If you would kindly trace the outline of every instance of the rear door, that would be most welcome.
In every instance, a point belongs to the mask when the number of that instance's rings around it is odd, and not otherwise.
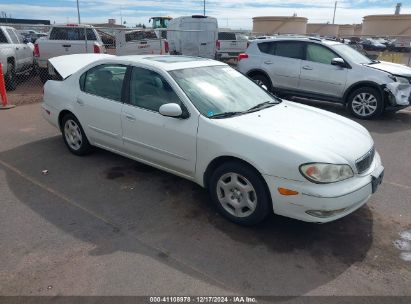
[[[340,56],[327,47],[316,43],[307,43],[306,52],[306,59],[302,61],[299,89],[305,92],[321,95],[331,96],[337,98],[342,97],[346,85],[348,69],[338,66],[331,65],[331,60]]]
[[[207,58],[214,58],[215,56],[217,36],[217,26],[215,21],[211,19],[205,18],[193,18],[188,20],[190,21],[183,20],[183,28],[188,31],[193,30],[195,31],[191,32],[187,32],[183,34],[188,38],[184,42],[182,47],[182,51],[183,55],[187,54]]]
[[[302,59],[304,55],[304,43],[299,41],[270,41],[257,44],[261,54],[261,67],[271,78],[274,88],[292,90],[297,90],[298,88]]]
[[[77,98],[75,105],[80,122],[85,129],[85,131],[92,143],[111,149],[117,150],[121,150],[123,145],[122,140],[121,112],[123,97],[123,84],[127,68],[126,66],[114,64],[104,64],[92,68],[80,77],[80,84],[81,90]]]

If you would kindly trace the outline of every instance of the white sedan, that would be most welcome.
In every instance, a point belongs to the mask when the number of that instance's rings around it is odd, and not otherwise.
[[[384,169],[371,137],[367,130],[353,121],[326,111],[280,99],[270,94],[250,80],[224,63],[206,59],[180,56],[129,56],[119,57],[100,54],[82,54],[51,58],[50,62],[63,80],[48,81],[44,88],[43,115],[51,124],[60,129],[68,149],[74,154],[83,155],[96,146],[188,179],[208,189],[212,200],[221,214],[236,223],[246,225],[256,224],[272,213],[310,222],[324,223],[338,219],[354,211],[366,203],[382,181]]]

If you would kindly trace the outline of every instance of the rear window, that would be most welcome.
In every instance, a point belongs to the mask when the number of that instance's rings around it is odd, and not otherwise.
[[[83,28],[67,27],[54,27],[51,32],[50,36],[50,40],[85,40],[85,34],[84,36],[85,29]],[[97,40],[97,38],[94,32],[91,28],[87,28],[87,40]]]
[[[304,55],[304,45],[302,42],[290,41],[286,41],[282,42],[276,42],[275,45],[275,55],[278,56],[291,58],[298,59],[303,59]]]
[[[157,36],[155,32],[153,31],[135,31],[137,32],[126,33],[126,42],[143,40],[146,39],[157,39]]]
[[[231,32],[219,32],[218,35],[218,40],[236,40],[236,34]]]

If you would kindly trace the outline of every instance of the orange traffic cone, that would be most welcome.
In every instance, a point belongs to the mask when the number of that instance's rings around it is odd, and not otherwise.
[[[2,64],[0,62],[0,93],[2,102],[0,106],[0,110],[13,108],[16,106],[14,105],[9,105],[8,102],[5,84],[5,80],[3,72]]]

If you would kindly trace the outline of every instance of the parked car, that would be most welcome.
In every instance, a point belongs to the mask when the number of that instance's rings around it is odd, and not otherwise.
[[[175,18],[169,21],[167,32],[167,37],[170,47],[170,54],[180,55],[195,56],[214,59],[216,52],[216,44],[218,32],[218,24],[216,18],[200,15],[194,15],[192,16],[187,16]]]
[[[20,30],[22,31],[17,31],[19,32],[21,36],[23,36],[27,43],[28,42],[35,43],[35,41],[39,38],[48,36],[47,35],[46,33],[42,33],[34,30]]]
[[[372,39],[366,39],[362,41],[362,45],[365,51],[383,51],[387,49],[387,46],[384,44],[376,40]]]
[[[382,181],[384,169],[371,137],[365,128],[353,121],[326,111],[276,98],[237,71],[225,64],[214,60],[181,56],[119,56],[84,54],[51,58],[50,62],[63,78],[63,81],[48,81],[44,88],[43,115],[51,124],[60,129],[68,149],[74,154],[81,155],[88,153],[92,146],[97,146],[193,181],[208,189],[212,200],[221,214],[238,224],[251,225],[262,221],[272,212],[305,221],[323,223],[338,219],[354,211],[366,203]]]
[[[93,26],[88,25],[68,24],[63,25],[53,25],[47,37],[40,38],[36,41],[34,53],[35,58],[41,80],[44,82],[56,75],[53,69],[49,68],[48,61],[50,58],[62,55],[85,53],[105,53],[106,51],[100,36]],[[84,35],[86,31],[88,35]]]
[[[238,55],[246,50],[248,46],[248,41],[244,39],[242,40],[238,39],[236,33],[232,32],[218,32],[218,39],[216,42],[216,60],[227,59],[233,59],[233,58],[237,59]]]
[[[15,90],[17,86],[17,76],[25,73],[33,69],[33,54],[32,47],[28,44],[23,42],[19,34],[13,27],[5,26],[0,26],[0,59],[7,89],[10,90]]]
[[[257,40],[251,43],[245,54],[240,54],[238,67],[239,71],[253,79],[259,84],[278,94],[288,96],[296,96],[341,103],[357,118],[368,119],[376,117],[385,111],[396,111],[409,106],[411,68],[402,65],[385,62],[374,61],[361,54],[349,46],[338,42],[313,38],[277,38],[268,40]]]
[[[116,55],[132,55],[155,54],[167,54],[169,51],[169,45],[166,39],[159,39],[156,34],[154,30],[143,30],[121,31],[123,30],[116,32]]]

